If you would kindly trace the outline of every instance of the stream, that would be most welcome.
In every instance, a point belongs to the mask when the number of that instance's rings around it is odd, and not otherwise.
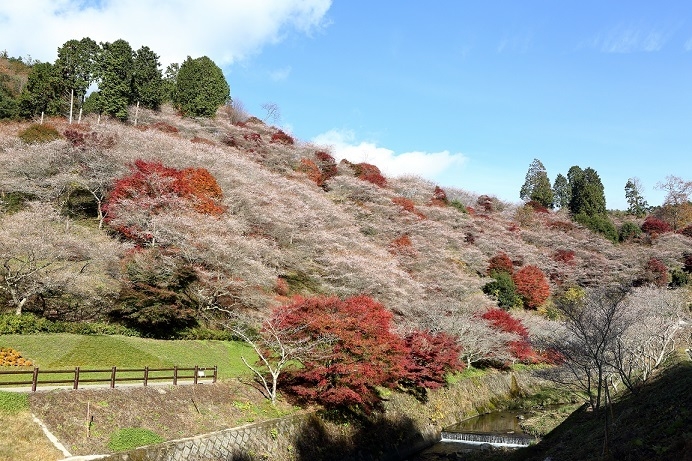
[[[432,447],[410,458],[409,461],[432,461],[452,459],[457,459],[456,455],[473,451],[489,449],[489,446],[509,448],[515,448],[528,445],[536,439],[532,436],[525,434],[519,424],[523,413],[514,411],[501,411],[481,415],[467,419],[447,428],[442,431],[442,440]]]

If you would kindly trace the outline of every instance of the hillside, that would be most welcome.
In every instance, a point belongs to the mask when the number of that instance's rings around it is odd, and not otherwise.
[[[416,177],[378,179],[379,172],[362,165],[330,164],[326,148],[299,141],[256,119],[234,124],[223,110],[215,119],[182,118],[166,107],[160,112],[140,111],[138,127],[110,121],[99,124],[91,117],[84,124],[68,126],[62,118],[50,121],[62,136],[51,142],[28,144],[17,138],[28,123],[7,122],[0,125],[0,187],[4,212],[0,220],[3,254],[42,255],[36,261],[50,262],[27,295],[24,310],[63,320],[105,320],[122,299],[123,287],[134,279],[127,272],[136,244],[97,219],[97,203],[137,159],[179,169],[206,167],[221,188],[223,213],[213,215],[179,207],[160,213],[122,218],[146,227],[154,246],[176,250],[136,264],[156,273],[155,267],[177,270],[183,266],[195,272],[193,283],[184,287],[192,301],[185,306],[201,315],[209,301],[260,315],[298,294],[370,295],[394,312],[398,328],[455,328],[456,319],[496,304],[480,290],[490,279],[485,272],[490,258],[504,251],[516,266],[536,265],[548,276],[553,297],[567,286],[596,286],[616,282],[628,284],[644,276],[648,259],[656,257],[671,270],[683,266],[683,254],[692,248],[692,239],[674,232],[617,245],[572,222],[564,212],[543,213],[459,189],[436,189],[436,185]],[[531,314],[524,322],[541,324],[545,319]],[[7,312],[15,308],[9,295],[2,304]]]

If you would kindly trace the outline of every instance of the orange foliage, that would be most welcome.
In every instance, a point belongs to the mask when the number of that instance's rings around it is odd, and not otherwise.
[[[34,365],[30,360],[23,358],[19,352],[12,348],[2,347],[0,350],[0,367],[7,367],[11,366],[24,367],[29,367]]]
[[[524,302],[525,306],[535,309],[548,299],[550,295],[550,288],[546,277],[542,270],[536,266],[529,265],[522,268],[513,275],[513,280],[515,284],[517,293],[521,296]]]

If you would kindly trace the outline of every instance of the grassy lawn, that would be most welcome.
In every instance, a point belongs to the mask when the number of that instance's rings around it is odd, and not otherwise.
[[[85,336],[70,334],[37,334],[35,335],[0,335],[0,346],[10,347],[19,351],[23,357],[30,360],[41,369],[69,369],[77,367],[96,369],[109,369],[113,366],[120,368],[143,368],[147,366],[151,368],[190,367],[197,365],[204,367],[218,366],[218,375],[220,379],[247,376],[249,371],[241,361],[241,355],[253,362],[256,356],[250,347],[240,342],[183,340],[179,341],[170,341],[120,336]],[[7,375],[0,378],[4,381],[28,380],[30,376]],[[71,377],[54,375],[49,379],[68,379]],[[14,367],[5,367],[0,370],[17,369]],[[82,375],[82,379],[90,376]]]

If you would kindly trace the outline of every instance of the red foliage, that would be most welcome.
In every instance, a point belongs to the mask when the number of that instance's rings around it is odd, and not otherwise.
[[[683,269],[685,272],[692,273],[692,253],[686,252],[684,253],[683,254]]]
[[[152,128],[162,132],[171,134],[175,134],[179,133],[179,130],[175,127],[171,125],[164,122],[157,122],[147,127],[144,128]]]
[[[477,200],[477,205],[487,212],[492,212],[496,210],[496,203],[497,199],[487,195],[480,195]]]
[[[687,237],[692,238],[692,225],[690,225],[678,231],[681,234]]]
[[[651,235],[656,235],[666,233],[672,231],[672,227],[666,222],[662,220],[649,216],[645,220],[641,227],[642,231],[647,233]]]
[[[63,132],[64,137],[75,147],[81,147],[85,145],[86,141],[86,135],[79,131],[72,129],[68,129]]]
[[[404,197],[393,197],[392,202],[400,206],[406,211],[413,213],[415,210],[415,205],[413,201]]]
[[[275,284],[274,290],[278,295],[283,296],[287,296],[289,293],[289,287],[288,283],[285,278],[279,277],[278,277]]]
[[[522,268],[512,276],[515,284],[517,293],[522,297],[525,306],[531,308],[536,308],[546,301],[550,294],[550,288],[546,277],[543,271],[535,265],[529,265]]]
[[[492,308],[485,312],[481,317],[489,323],[496,330],[517,335],[519,339],[508,342],[508,346],[513,356],[520,361],[525,362],[534,363],[538,361],[537,355],[530,344],[528,331],[521,321],[513,317],[507,312],[498,308]]]
[[[300,163],[298,167],[298,171],[305,173],[310,180],[314,182],[318,185],[322,185],[322,174],[318,166],[313,161],[306,158],[301,158]]]
[[[370,182],[380,187],[386,187],[387,183],[386,180],[377,166],[363,162],[362,163],[354,164],[346,160],[341,161],[352,168],[356,177],[362,180]]]
[[[294,144],[294,140],[292,137],[281,130],[280,130],[271,135],[272,136],[270,142],[273,143],[280,143],[288,145],[292,145]]]
[[[547,208],[539,202],[535,201],[536,200],[532,200],[528,202],[527,201],[526,205],[531,207],[535,212],[542,213],[547,213],[549,212],[548,208]]]
[[[253,142],[258,145],[262,144],[261,143],[261,138],[260,134],[255,132],[253,132],[249,133],[243,134],[243,138],[247,141],[249,141]]]
[[[557,249],[553,255],[553,260],[557,262],[561,262],[572,265],[574,264],[575,252],[571,250]]]
[[[464,363],[460,361],[460,348],[455,339],[444,333],[433,334],[425,331],[414,331],[405,337],[404,341],[408,351],[408,355],[404,364],[404,376],[402,380],[404,385],[419,388],[435,389],[442,387],[445,383],[445,373],[464,369]]]
[[[130,174],[116,181],[104,205],[104,210],[106,214],[106,222],[112,222],[121,212],[120,205],[124,203],[134,203],[136,207],[146,211],[151,214],[157,214],[180,204],[180,200],[190,203],[197,212],[217,216],[224,212],[224,208],[219,204],[223,194],[214,177],[205,168],[188,168],[183,170],[167,167],[159,162],[147,162],[140,159],[135,161],[131,168]],[[117,230],[127,237],[137,240],[141,231],[134,224],[129,226],[116,226]]]
[[[668,282],[668,270],[665,264],[661,260],[651,257],[647,262],[645,269],[647,277],[646,278],[648,282],[652,283],[657,286],[662,287],[667,286]]]
[[[340,407],[352,405],[360,405],[369,410],[378,404],[379,398],[376,388],[380,386],[394,386],[403,375],[407,354],[404,341],[390,330],[392,314],[381,304],[366,296],[357,296],[342,300],[336,297],[299,298],[291,305],[281,308],[282,329],[296,332],[293,339],[306,339],[310,341],[332,340],[322,353],[303,360],[303,368],[287,370],[287,389],[304,400],[320,403],[328,407]]]
[[[329,180],[337,175],[337,167],[335,159],[331,155],[323,151],[319,151],[315,153],[316,163],[318,166],[321,173],[320,185],[323,185],[325,181]]]
[[[575,227],[573,223],[564,221],[551,221],[548,225],[548,227],[554,230],[562,231],[563,232],[568,232],[574,230]]]
[[[492,275],[493,273],[504,272],[512,275],[514,272],[513,264],[511,260],[505,252],[501,252],[496,255],[490,258],[487,270],[487,275]]]
[[[433,206],[440,206],[442,207],[448,205],[448,199],[446,193],[443,189],[436,185],[430,205]]]

